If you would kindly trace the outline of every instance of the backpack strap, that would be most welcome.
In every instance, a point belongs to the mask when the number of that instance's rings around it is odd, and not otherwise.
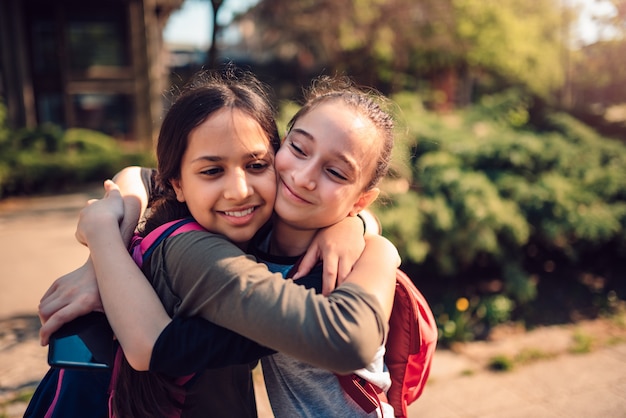
[[[383,414],[383,410],[382,403],[388,403],[387,397],[384,390],[361,377],[355,374],[343,375],[335,374],[342,388],[350,398],[354,401],[368,414],[379,408],[382,418]]]
[[[153,252],[166,238],[190,231],[201,230],[206,230],[192,218],[188,217],[166,223],[156,228],[145,236],[140,236],[136,233],[131,241],[130,252],[133,259],[137,264],[141,268],[146,260],[150,257]],[[112,401],[115,394],[115,390],[124,354],[121,346],[118,346],[115,357],[109,389],[108,410],[109,408],[109,418],[119,418],[114,416],[112,406]],[[175,383],[182,386],[191,380],[196,373],[185,376],[176,378]],[[185,394],[177,396],[177,400],[183,403],[185,398]],[[180,417],[180,413],[175,413],[172,417]]]
[[[167,238],[181,233],[196,230],[203,230],[205,229],[192,218],[188,217],[166,223],[158,227],[143,237],[135,234],[131,242],[131,253],[132,257],[139,267],[143,267],[144,261],[148,259],[156,248]]]

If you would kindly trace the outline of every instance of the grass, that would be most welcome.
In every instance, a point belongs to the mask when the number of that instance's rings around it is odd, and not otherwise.
[[[534,348],[525,348],[513,357],[505,355],[496,355],[489,360],[487,367],[490,370],[500,372],[507,372],[512,370],[517,366],[530,364],[538,361],[551,359],[556,357],[559,354],[551,352],[547,352]]]
[[[514,366],[514,360],[509,357],[505,355],[498,355],[491,358],[487,366],[489,370],[500,372],[507,372],[513,370]]]
[[[573,343],[569,350],[573,354],[579,354],[588,353],[592,351],[594,339],[591,336],[581,331],[578,330],[574,332],[573,337]]]
[[[543,360],[547,360],[555,358],[559,354],[552,352],[546,352],[538,349],[532,348],[527,348],[518,353],[515,357],[515,364],[528,364]]]
[[[34,393],[35,388],[28,388],[18,392],[11,398],[6,400],[0,404],[0,418],[8,418],[8,415],[6,411],[8,406],[12,404],[19,403],[28,403],[32,397]]]

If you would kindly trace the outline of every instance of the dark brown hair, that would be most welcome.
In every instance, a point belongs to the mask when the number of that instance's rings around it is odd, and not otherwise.
[[[275,112],[271,104],[267,87],[252,74],[230,66],[222,72],[200,72],[184,87],[164,118],[158,139],[156,152],[158,170],[156,180],[158,188],[162,196],[153,203],[152,214],[145,222],[144,234],[166,222],[191,215],[185,203],[177,202],[171,181],[180,177],[181,161],[187,146],[188,137],[191,131],[202,123],[214,113],[224,108],[238,109],[255,119],[267,136],[275,152],[281,144],[275,120]]]
[[[224,108],[238,109],[256,120],[266,135],[275,152],[281,144],[274,116],[275,112],[270,103],[267,88],[250,73],[237,70],[232,65],[221,72],[200,72],[184,87],[164,118],[158,139],[156,152],[158,169],[156,179],[159,196],[151,205],[151,212],[140,232],[144,235],[166,222],[190,216],[187,205],[177,201],[171,181],[180,177],[182,158],[187,148],[189,133],[214,113]],[[165,416],[183,407],[177,396],[183,394],[184,389],[171,378],[154,372],[139,372],[134,370],[124,357],[116,382],[112,405],[113,412],[117,418],[140,417],[158,417]]]

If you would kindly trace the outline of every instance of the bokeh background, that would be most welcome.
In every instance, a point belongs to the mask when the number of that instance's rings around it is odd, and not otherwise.
[[[513,325],[528,330],[542,325],[571,324],[590,319],[613,318],[624,327],[626,276],[626,0],[357,0],[115,0],[85,1],[0,0],[0,199],[71,192],[113,175],[119,169],[130,164],[153,165],[153,146],[162,116],[176,91],[194,72],[231,62],[252,71],[273,88],[281,130],[298,107],[302,87],[321,74],[344,74],[389,96],[398,125],[393,167],[383,186],[383,196],[373,209],[383,225],[383,233],[397,245],[403,260],[403,267],[430,301],[440,329],[440,346],[446,348],[456,343],[488,339],[498,327]]]

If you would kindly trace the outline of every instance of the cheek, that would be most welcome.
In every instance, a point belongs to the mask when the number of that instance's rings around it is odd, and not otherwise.
[[[276,197],[277,189],[277,182],[276,173],[273,167],[263,173],[255,175],[248,178],[249,185],[253,188],[256,194],[262,197],[265,201],[273,206],[273,203]]]
[[[354,188],[350,187],[337,187],[330,193],[329,199],[333,199],[334,205],[339,211],[343,212],[347,207],[351,207],[358,197],[358,192]]]
[[[274,171],[273,171],[267,175],[262,186],[263,190],[263,195],[266,201],[270,202],[272,205],[276,197],[277,191],[277,180],[276,175]]]
[[[277,152],[275,158],[274,165],[276,173],[282,173],[280,172],[286,170],[292,165],[291,161],[290,153],[282,148]]]

